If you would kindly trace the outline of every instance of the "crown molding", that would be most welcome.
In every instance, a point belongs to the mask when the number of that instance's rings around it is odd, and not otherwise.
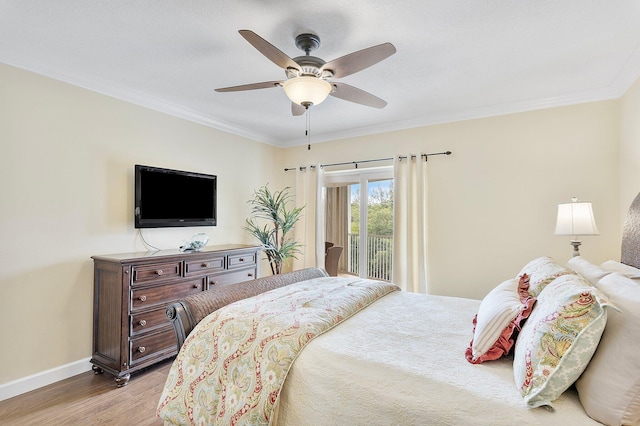
[[[20,69],[96,93],[149,109],[210,127],[219,130],[256,141],[270,144],[274,144],[273,140],[264,134],[201,114],[192,110],[142,92],[123,88],[102,80],[95,78],[89,80],[63,74],[49,69],[45,66],[40,66],[34,63],[18,64],[0,57],[1,62],[16,68]]]
[[[538,110],[615,99],[624,94],[633,81],[624,90],[612,87],[605,89],[573,94],[566,96],[499,104],[478,108],[404,120],[372,126],[351,129],[343,131],[313,134],[312,139],[312,144],[371,135],[422,127],[492,117]],[[282,147],[288,147],[307,144],[309,142],[304,138],[299,138],[282,141]]]
[[[315,133],[312,137],[312,144],[422,127],[544,109],[620,98],[639,77],[640,63],[640,45],[638,45],[628,59],[620,72],[609,86],[599,89],[569,94],[564,96],[541,99],[535,99],[491,105],[479,108],[450,112],[377,125],[323,133]],[[207,116],[192,110],[142,92],[122,88],[98,79],[85,80],[51,71],[32,63],[26,66],[15,64],[0,58],[0,62],[107,96],[199,124],[255,141],[282,148],[304,145],[308,144],[308,139],[303,137],[281,140],[276,140],[266,134]]]

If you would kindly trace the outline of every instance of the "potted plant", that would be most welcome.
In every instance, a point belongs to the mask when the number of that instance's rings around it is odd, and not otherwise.
[[[301,253],[300,247],[303,245],[288,236],[301,216],[302,211],[304,207],[289,209],[287,205],[293,197],[289,194],[290,187],[286,187],[280,191],[271,192],[266,184],[254,192],[252,199],[247,202],[251,205],[251,218],[246,220],[245,230],[259,240],[268,259],[273,274],[281,274],[283,263],[290,258],[296,258],[296,254]]]

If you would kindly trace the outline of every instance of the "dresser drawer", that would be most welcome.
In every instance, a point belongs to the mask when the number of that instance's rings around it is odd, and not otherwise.
[[[165,305],[190,294],[199,292],[203,290],[204,278],[195,278],[197,279],[188,280],[181,282],[151,287],[132,289],[131,306],[132,311],[144,308],[150,308],[159,305]]]
[[[256,253],[245,253],[247,254],[231,255],[228,256],[228,268],[231,269],[236,268],[245,267],[256,264]]]
[[[233,284],[246,281],[252,280],[256,278],[256,272],[255,268],[251,268],[227,273],[222,275],[214,276],[209,277],[209,288],[210,288],[216,285],[224,285]]]
[[[223,271],[225,267],[224,260],[225,260],[224,256],[219,256],[200,260],[186,261],[185,264],[185,276],[195,275],[196,274],[211,273],[219,271]]]
[[[175,277],[180,277],[181,273],[181,262],[177,261],[178,262],[159,263],[133,267],[133,274],[132,285],[138,285]]]
[[[130,335],[136,335],[141,333],[151,331],[163,327],[165,327],[171,324],[170,320],[166,317],[166,305],[159,308],[149,311],[134,314],[130,316]]]
[[[130,364],[133,365],[146,359],[152,358],[173,352],[177,352],[177,342],[175,332],[172,327],[156,333],[135,338],[130,341]]]

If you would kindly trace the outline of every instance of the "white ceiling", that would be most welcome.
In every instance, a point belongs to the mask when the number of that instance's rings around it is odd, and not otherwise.
[[[389,102],[385,109],[375,109],[331,97],[311,110],[312,143],[322,141],[478,117],[620,97],[640,75],[640,0],[405,0],[401,1],[355,0],[135,0],[80,1],[76,0],[0,0],[0,61],[79,86],[266,143],[282,147],[307,144],[305,116],[292,117],[289,102],[281,88],[218,94],[215,88],[286,78],[283,71],[261,54],[237,33],[239,29],[251,29],[291,57],[303,54],[293,45],[296,34],[312,32],[321,38],[321,47],[312,54],[328,61],[383,42],[393,42],[398,53],[372,67],[339,80],[371,93]]]

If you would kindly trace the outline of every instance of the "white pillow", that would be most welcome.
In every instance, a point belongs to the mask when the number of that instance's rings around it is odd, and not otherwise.
[[[528,276],[520,279],[513,279],[503,282],[486,295],[482,302],[474,319],[474,336],[466,352],[466,359],[474,364],[497,359],[509,353],[510,350],[515,342],[513,336],[520,329],[521,323],[530,315],[535,299],[528,294]]]
[[[601,264],[601,267],[606,270],[613,272],[617,272],[633,280],[638,284],[640,284],[640,269],[630,266],[613,260],[609,260]]]
[[[613,272],[602,268],[592,263],[580,256],[574,256],[567,262],[566,266],[576,272],[584,278],[588,280],[594,286],[600,279]]]
[[[600,280],[596,285],[623,313],[610,310],[605,330],[598,348],[589,365],[576,384],[580,399],[585,410],[592,418],[603,423],[613,425],[627,425],[640,421],[640,287],[628,278],[618,273],[613,273]]]

